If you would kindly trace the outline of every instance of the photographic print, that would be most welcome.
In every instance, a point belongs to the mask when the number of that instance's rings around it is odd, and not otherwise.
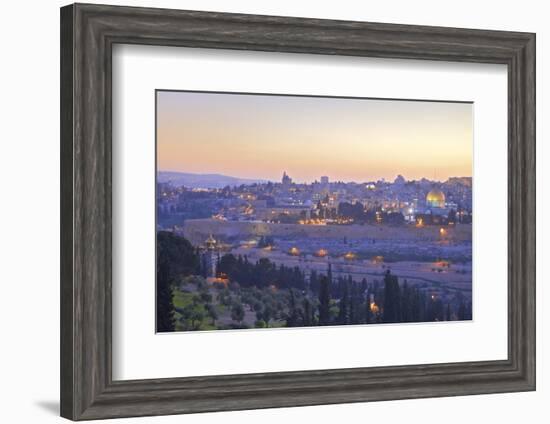
[[[472,162],[473,150],[472,103],[466,102],[156,90],[156,332],[258,329],[459,321],[472,320]]]

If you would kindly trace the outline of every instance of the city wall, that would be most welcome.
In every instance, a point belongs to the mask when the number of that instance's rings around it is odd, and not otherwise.
[[[278,224],[259,222],[222,221],[213,219],[186,220],[183,229],[183,235],[194,244],[202,244],[211,233],[214,237],[229,240],[244,240],[251,237],[268,236],[283,238],[327,238],[332,239],[345,237],[350,240],[367,238],[381,240],[438,241],[444,239],[455,241],[470,241],[472,237],[472,225],[459,225],[452,227],[444,227],[446,234],[440,234],[440,226],[426,226],[420,229],[410,225],[397,226],[381,225],[329,225],[323,226],[291,224]]]

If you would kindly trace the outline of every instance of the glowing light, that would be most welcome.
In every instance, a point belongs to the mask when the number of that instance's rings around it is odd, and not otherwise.
[[[373,314],[377,314],[379,312],[379,308],[377,304],[375,302],[371,302],[370,305],[370,310]]]
[[[315,218],[311,218],[313,219],[302,219],[298,221],[298,224],[301,225],[327,225],[327,220],[323,219]]]
[[[229,283],[229,279],[225,277],[219,277],[211,277],[207,278],[207,282],[213,285],[222,285],[226,287],[227,287]]]
[[[326,257],[328,255],[328,251],[325,249],[319,249],[315,254],[316,256],[321,257]]]
[[[293,247],[289,250],[289,254],[295,256],[299,256],[300,254],[300,252],[298,248],[297,247]]]
[[[354,260],[356,258],[356,254],[352,252],[349,252],[345,254],[344,257],[347,260]]]

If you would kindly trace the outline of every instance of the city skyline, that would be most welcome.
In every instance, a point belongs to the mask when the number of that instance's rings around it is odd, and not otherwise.
[[[241,175],[233,175],[221,174],[218,172],[206,172],[202,173],[188,172],[182,170],[164,169],[158,169],[156,173],[174,173],[191,174],[199,176],[202,175],[217,175],[241,179],[262,180],[266,182],[276,183],[280,183],[282,175],[285,173],[292,178],[294,183],[301,184],[312,184],[316,182],[319,183],[322,177],[327,176],[331,183],[339,182],[346,183],[357,183],[357,184],[381,181],[389,182],[393,182],[397,177],[402,176],[407,182],[412,181],[419,181],[423,179],[433,182],[443,183],[451,178],[472,178],[471,175],[466,176],[462,175],[450,175],[448,178],[442,179],[426,176],[415,179],[409,179],[406,175],[398,174],[391,178],[380,177],[371,179],[353,180],[340,180],[332,178],[330,175],[319,175],[314,179],[306,181],[296,181],[286,170],[282,170],[278,178],[273,179],[257,178],[253,178]]]
[[[157,91],[157,167],[160,172],[180,172],[198,174],[219,174],[240,178],[279,181],[283,170],[298,183],[310,183],[325,175],[332,181],[357,182],[375,181],[381,179],[392,181],[398,175],[402,175],[408,180],[428,179],[434,181],[445,181],[451,177],[472,177],[472,104],[398,100],[361,99],[191,92]]]

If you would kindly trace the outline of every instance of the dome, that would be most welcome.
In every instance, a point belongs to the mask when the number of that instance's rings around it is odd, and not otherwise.
[[[217,243],[216,239],[210,233],[210,236],[206,239],[205,244],[207,248],[207,249],[211,250],[215,248]]]
[[[443,192],[441,190],[434,188],[427,194],[426,199],[426,203],[428,207],[433,208],[444,208],[445,206],[445,196]]]

